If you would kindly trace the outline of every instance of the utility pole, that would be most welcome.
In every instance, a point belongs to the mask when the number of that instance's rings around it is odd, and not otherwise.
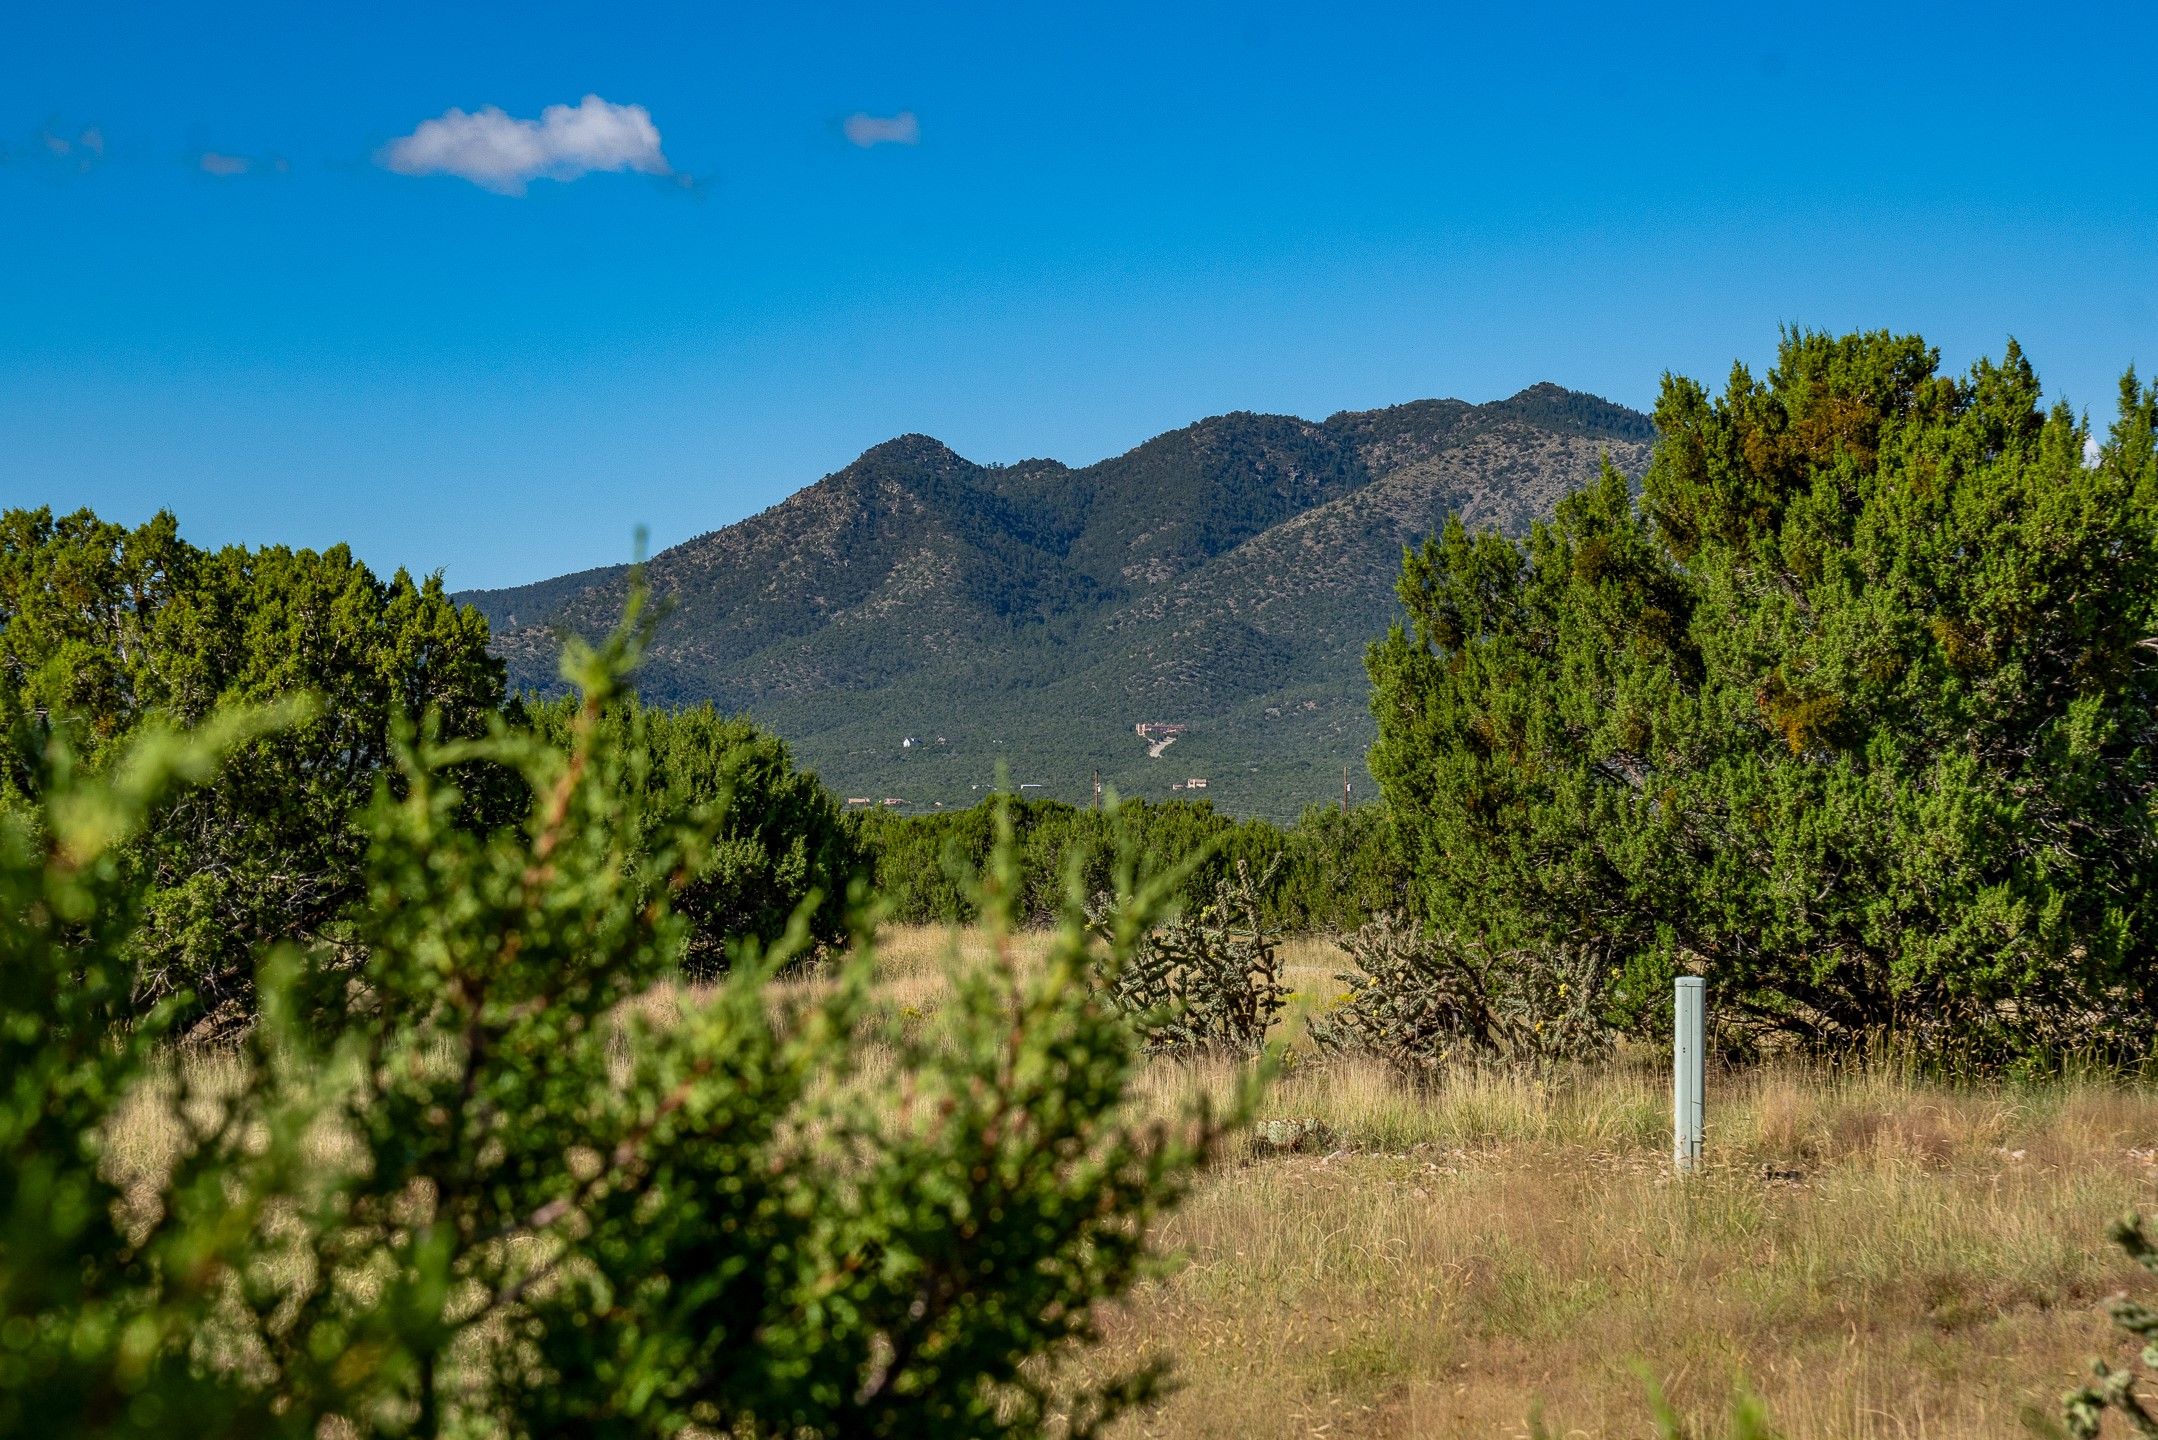
[[[1343,771],[1343,778],[1341,808],[1341,812],[1345,817],[1348,812],[1349,808],[1350,781],[1349,776],[1349,768],[1345,763]]]

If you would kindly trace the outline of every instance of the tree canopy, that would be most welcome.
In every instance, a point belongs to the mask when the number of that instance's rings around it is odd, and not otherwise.
[[[1055,801],[1015,801],[999,797],[967,809],[909,817],[873,812],[852,817],[874,866],[876,890],[889,918],[905,923],[964,923],[975,918],[966,877],[982,873],[993,854],[1000,825],[1012,827],[1017,849],[1020,913],[1042,922],[1055,915],[1074,873],[1088,897],[1110,892],[1118,843],[1128,844],[1160,871],[1182,873],[1177,899],[1188,915],[1196,915],[1243,866],[1266,879],[1256,888],[1255,913],[1270,928],[1301,931],[1350,929],[1402,906],[1403,873],[1387,814],[1381,806],[1365,805],[1343,812],[1329,806],[1310,806],[1295,827],[1222,815],[1209,802],[1124,800],[1105,811],[1086,810]]]
[[[2158,467],[2152,442],[2158,397],[2128,373],[2111,433],[2087,455],[2088,430],[2064,405],[2042,408],[2040,380],[2017,346],[1954,377],[1918,337],[1788,331],[1765,379],[1737,366],[1719,397],[1689,379],[1667,376],[1655,416],[1662,437],[1639,498],[1610,470],[1521,543],[1450,525],[1406,558],[1399,590],[1407,620],[1368,652],[1379,738],[1371,762],[1416,875],[1417,907],[1433,927],[1501,945],[1593,946],[1621,976],[1620,1009],[1660,1006],[1672,973],[1702,973],[1732,1039],[1781,1032],[1824,1044],[1889,1030],[1913,1045],[2011,1051],[2148,1043],[2158,856],[2151,806],[2158,675]]]
[[[201,549],[182,540],[170,513],[131,530],[89,514],[18,510],[0,514],[0,729],[64,738],[79,765],[105,767],[149,727],[192,728],[222,709],[303,696],[305,715],[242,746],[206,785],[178,790],[133,836],[122,857],[142,872],[141,924],[132,931],[138,1010],[184,993],[192,1025],[247,1017],[256,954],[276,942],[328,947],[320,963],[349,969],[360,963],[352,912],[365,896],[366,812],[379,786],[404,784],[391,759],[399,723],[423,726],[432,744],[477,739],[504,725],[568,748],[577,704],[508,698],[483,615],[450,599],[438,577],[379,579],[347,550]],[[655,853],[664,827],[722,815],[716,851],[674,902],[689,927],[688,963],[706,974],[723,966],[730,944],[777,942],[806,896],[822,896],[807,918],[814,941],[841,939],[849,884],[869,864],[834,801],[774,735],[705,707],[676,712],[646,709],[624,695],[599,718],[606,744],[638,756],[639,823],[660,827],[629,837],[631,854]],[[514,768],[477,758],[457,778],[463,822],[481,830],[513,821],[529,798]],[[0,808],[36,806],[34,769],[18,763],[0,776]]]
[[[428,717],[442,740],[483,734],[503,701],[503,667],[487,652],[488,627],[477,611],[452,603],[438,577],[379,579],[342,545],[320,552],[283,548],[203,550],[182,540],[170,512],[131,530],[82,511],[61,518],[44,509],[0,513],[0,725],[63,730],[82,763],[98,766],[150,724],[193,727],[222,706],[258,704],[298,693],[315,702],[307,719],[244,746],[210,785],[182,792],[141,831],[127,858],[145,871],[138,1002],[188,989],[205,1008],[244,996],[255,950],[268,943],[316,936],[362,894],[365,839],[356,819],[388,768],[392,716]],[[20,799],[31,778],[19,765],[6,782]]]
[[[727,965],[727,946],[747,940],[769,945],[780,940],[803,905],[814,895],[817,902],[803,915],[812,941],[828,945],[846,938],[850,884],[870,871],[871,858],[837,802],[813,774],[795,768],[787,743],[743,717],[722,716],[710,704],[674,710],[645,706],[626,694],[595,719],[601,743],[640,756],[639,769],[624,780],[639,791],[632,854],[657,854],[666,829],[711,815],[717,824],[713,852],[673,896],[672,907],[689,925],[684,958],[692,972],[705,976]],[[535,733],[566,750],[573,744],[583,711],[575,699],[567,697],[527,707],[524,717]]]

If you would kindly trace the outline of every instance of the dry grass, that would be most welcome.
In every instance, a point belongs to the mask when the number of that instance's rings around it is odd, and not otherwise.
[[[1236,1152],[1164,1228],[1161,1241],[1186,1262],[1111,1315],[1103,1368],[1162,1351],[1174,1356],[1182,1388],[1155,1412],[1126,1423],[1130,1437],[1526,1436],[1529,1406],[1540,1401],[1554,1435],[1641,1438],[1651,1433],[1640,1366],[1664,1385],[1697,1434],[1716,1434],[1739,1382],[1761,1393],[1785,1436],[1923,1440],[2019,1434],[2026,1405],[2051,1410],[2092,1353],[2115,1348],[2097,1301],[2137,1278],[2103,1239],[2104,1223],[2129,1205],[2151,1206],[2158,1181],[2158,1093],[2090,1080],[2027,1088],[1946,1087],[1898,1076],[1773,1069],[1711,1076],[1708,1172],[1680,1183],[1669,1174],[1669,1076],[1655,1063],[1627,1061],[1552,1078],[1467,1072],[1422,1093],[1371,1066],[1302,1066],[1270,1093],[1264,1116],[1320,1119],[1334,1132],[1335,1153],[1267,1158]],[[891,936],[892,978],[914,1009],[933,1008],[941,932]],[[1226,1070],[1159,1064],[1146,1075],[1139,1104],[1171,1109],[1199,1085],[1228,1090]],[[1339,952],[1310,940],[1285,956],[1302,1007],[1331,1000]]]
[[[1185,1389],[1132,1432],[1159,1436],[1482,1435],[1523,1433],[1530,1400],[1540,1398],[1564,1435],[1646,1435],[1640,1363],[1668,1386],[1680,1408],[1705,1424],[1727,1406],[1737,1377],[1749,1377],[1790,1437],[1976,1436],[2015,1433],[2023,1405],[2049,1406],[2107,1335],[2092,1302],[2131,1279],[2100,1238],[2105,1219],[2151,1197],[2158,1097],[2086,1083],[2011,1094],[1945,1090],[1894,1080],[1777,1073],[1718,1077],[1710,1171],[1681,1184],[1668,1174],[1666,1094],[1640,1069],[1618,1068],[1550,1083],[1472,1075],[1422,1096],[1371,1070],[1338,1068],[1292,1077],[1271,1096],[1269,1111],[1327,1120],[1343,1148],[1334,1155],[1232,1160],[1164,1230],[1189,1265],[1143,1291],[1115,1320],[1115,1359],[1161,1347],[1176,1356]],[[1157,1097],[1210,1077],[1154,1077]]]
[[[1332,1132],[1332,1153],[1264,1157],[1243,1144],[1163,1228],[1161,1242],[1185,1262],[1108,1315],[1108,1345],[1082,1364],[1108,1369],[1163,1351],[1173,1357],[1182,1388],[1155,1411],[1126,1421],[1126,1437],[1417,1437],[1526,1435],[1529,1406],[1540,1401],[1555,1435],[1642,1438],[1651,1433],[1638,1365],[1664,1385],[1698,1434],[1714,1434],[1741,1376],[1765,1398],[1788,1439],[1940,1440],[2017,1434],[2024,1406],[2051,1408],[2091,1354],[2115,1348],[2096,1301],[2138,1280],[2101,1237],[2106,1220],[2133,1204],[2152,1208],[2158,1180],[2158,1092],[2091,1080],[2028,1088],[1945,1087],[1890,1075],[1771,1070],[1711,1075],[1707,1173],[1679,1183],[1668,1174],[1668,1075],[1654,1064],[1628,1059],[1550,1078],[1463,1071],[1432,1091],[1409,1089],[1375,1066],[1303,1064],[1269,1094],[1263,1116],[1320,1119]],[[951,935],[921,929],[890,932],[881,946],[882,1006],[896,1018],[934,1016]],[[1302,941],[1285,957],[1299,997],[1289,1023],[1334,997],[1341,956],[1322,941]],[[1173,1110],[1199,1087],[1230,1088],[1226,1068],[1159,1063],[1144,1076],[1138,1106]],[[172,1138],[121,1126],[119,1169],[155,1172]]]

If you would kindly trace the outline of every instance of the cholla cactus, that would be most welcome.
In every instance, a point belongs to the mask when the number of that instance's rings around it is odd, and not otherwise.
[[[2093,1382],[2063,1396],[2063,1418],[2067,1434],[2079,1440],[2093,1440],[2102,1435],[2104,1416],[2109,1409],[2121,1413],[2138,1436],[2158,1438],[2158,1420],[2134,1389],[2140,1374],[2133,1368],[2112,1369],[2103,1359],[2092,1359]],[[2116,1326],[2145,1342],[2139,1358],[2146,1370],[2158,1370],[2158,1311],[2123,1296],[2112,1300],[2108,1310]],[[2141,1216],[2131,1211],[2109,1227],[2110,1237],[2148,1271],[2158,1275],[2158,1251],[2143,1232]]]
[[[1214,1054],[1248,1058],[1259,1054],[1287,999],[1275,942],[1261,920],[1260,896],[1282,864],[1278,855],[1255,880],[1246,861],[1238,860],[1235,879],[1219,882],[1211,902],[1150,935],[1125,962],[1099,970],[1099,986],[1111,1005],[1137,1023],[1149,1054]],[[1109,935],[1116,907],[1102,896],[1089,913],[1096,935]]]
[[[1338,1007],[1313,1019],[1309,1032],[1322,1051],[1375,1053],[1404,1073],[1421,1077],[1463,1059],[1537,1063],[1596,1058],[1608,1053],[1612,1034],[1600,1014],[1607,968],[1600,952],[1586,945],[1566,944],[1549,951],[1498,951],[1448,935],[1430,936],[1398,915],[1383,915],[1345,939],[1355,968],[1335,977],[1349,988]]]

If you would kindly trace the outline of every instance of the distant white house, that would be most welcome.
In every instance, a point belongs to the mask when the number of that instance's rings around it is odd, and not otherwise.
[[[1185,782],[1187,788],[1194,789],[1203,789],[1207,787],[1207,780],[1203,778],[1190,778]]]

